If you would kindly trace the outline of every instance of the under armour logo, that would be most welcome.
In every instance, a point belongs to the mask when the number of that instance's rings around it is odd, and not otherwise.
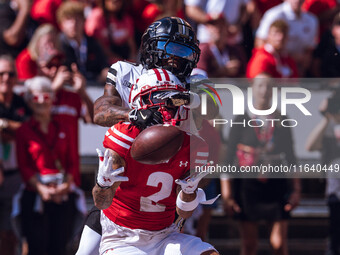
[[[111,182],[111,181],[108,177],[107,180],[104,176],[103,178],[104,182],[108,182],[106,181]]]
[[[189,162],[187,160],[186,162],[180,161],[179,167],[183,167],[181,166],[187,167],[187,166]]]

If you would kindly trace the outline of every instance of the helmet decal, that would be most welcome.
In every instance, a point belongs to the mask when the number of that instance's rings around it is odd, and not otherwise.
[[[164,69],[158,69],[154,68],[149,70],[145,73],[140,76],[132,87],[129,99],[129,103],[132,108],[139,109],[157,108],[161,112],[164,119],[164,123],[168,122],[173,124],[183,120],[187,119],[188,115],[187,113],[188,109],[184,105],[178,106],[173,105],[171,100],[168,96],[164,97],[165,94],[169,93],[184,92],[188,92],[183,83],[173,74],[169,71]],[[171,113],[171,110],[176,113],[172,116],[169,115],[169,110]]]
[[[186,22],[182,19],[177,17],[172,17],[175,18],[178,22],[178,30],[180,33],[181,34],[188,36],[189,36],[189,29],[186,27],[189,25],[184,23]]]

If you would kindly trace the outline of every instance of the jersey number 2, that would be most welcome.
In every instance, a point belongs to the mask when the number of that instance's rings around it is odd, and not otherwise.
[[[166,206],[161,204],[158,204],[158,201],[162,200],[170,196],[171,192],[172,192],[173,178],[170,174],[162,172],[153,172],[149,177],[147,181],[147,185],[150,186],[157,187],[161,182],[161,187],[160,191],[153,194],[147,197],[141,197],[140,202],[140,211],[149,212],[161,212],[165,211]]]

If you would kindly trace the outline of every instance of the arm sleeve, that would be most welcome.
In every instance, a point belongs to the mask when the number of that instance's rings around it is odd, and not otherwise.
[[[128,122],[120,122],[112,127],[106,132],[103,144],[104,147],[107,148],[114,150],[117,153],[125,160],[134,141],[140,132],[140,130],[134,126],[133,126]]]
[[[276,72],[273,69],[273,64],[272,66],[269,62],[268,56],[267,58],[263,53],[262,55],[259,51],[255,52],[253,56],[248,63],[247,68],[246,74],[247,78],[254,78],[259,74],[264,72],[272,75]]]
[[[258,28],[256,32],[256,37],[265,40],[267,37],[270,25],[276,20],[280,18],[276,15],[273,15],[273,14],[270,10],[266,12],[261,20]]]
[[[19,80],[20,79],[28,79],[33,77],[37,75],[37,66],[35,61],[33,61],[26,47],[17,57],[16,60],[16,66]]]
[[[112,64],[108,71],[107,77],[106,79],[106,83],[111,85],[116,86],[117,80],[118,71],[120,71],[120,68],[118,62],[117,62],[113,64]]]

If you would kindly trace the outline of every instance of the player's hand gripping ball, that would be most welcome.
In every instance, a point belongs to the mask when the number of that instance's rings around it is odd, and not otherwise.
[[[149,127],[142,131],[137,137],[132,145],[130,152],[133,159],[141,163],[146,164],[159,164],[167,162],[170,159],[178,152],[182,145],[184,137],[184,132],[174,126],[158,125],[154,125],[156,126]]]

